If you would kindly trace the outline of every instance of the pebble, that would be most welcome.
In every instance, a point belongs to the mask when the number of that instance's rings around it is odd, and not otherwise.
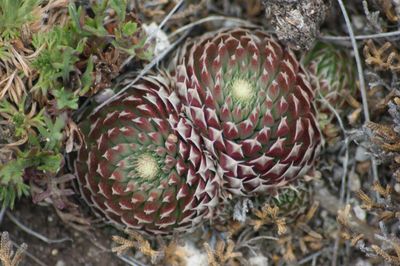
[[[252,266],[265,266],[269,265],[268,260],[269,259],[264,256],[260,255],[253,257],[249,259],[249,264]]]
[[[149,25],[143,24],[143,28],[147,34],[151,38],[155,39],[156,44],[154,50],[154,55],[156,56],[161,54],[172,45],[169,42],[167,34],[162,30],[158,27],[160,26],[154,22]]]
[[[354,206],[353,209],[355,214],[357,218],[363,221],[365,221],[366,217],[366,211],[361,208],[361,207],[357,205],[358,206]]]
[[[62,260],[60,260],[56,262],[55,266],[66,266],[66,263]]]
[[[360,146],[358,146],[356,150],[356,152],[355,157],[356,161],[360,162],[368,160],[371,157],[367,154],[367,150],[364,147]]]
[[[361,182],[359,176],[357,174],[353,174],[349,176],[350,180],[349,187],[351,191],[356,192],[354,191],[359,191],[361,188]]]
[[[103,90],[98,94],[94,97],[95,101],[100,104],[104,102],[115,95],[115,94],[113,90],[109,88],[107,88]]]
[[[357,15],[353,15],[351,19],[353,27],[356,29],[360,30],[364,28],[365,28],[365,20],[364,16]]]
[[[372,264],[367,260],[362,259],[358,259],[355,264],[355,266],[372,266]]]
[[[394,186],[394,190],[398,193],[400,193],[400,183],[396,183]]]

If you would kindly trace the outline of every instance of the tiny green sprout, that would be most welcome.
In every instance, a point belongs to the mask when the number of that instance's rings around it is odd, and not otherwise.
[[[78,97],[73,93],[66,90],[65,90],[63,86],[60,90],[53,90],[52,93],[55,97],[57,102],[57,108],[60,110],[65,108],[76,109],[78,108]]]
[[[135,23],[130,21],[126,23],[122,26],[122,33],[126,36],[130,36],[134,34],[135,32],[136,34],[137,28],[137,23]]]
[[[63,132],[65,125],[65,118],[62,116],[57,117],[54,123],[49,117],[45,116],[44,118],[46,125],[44,126],[40,126],[39,125],[38,130],[41,136],[46,142],[44,148],[45,150],[59,151],[61,147],[61,141],[63,137]]]
[[[33,103],[28,113],[26,113],[26,98],[24,97],[16,108],[13,104],[12,104],[6,100],[0,101],[0,116],[6,119],[10,123],[14,125],[15,129],[15,133],[16,137],[24,137],[28,136],[33,133],[33,129],[44,125],[44,115],[43,117],[44,108],[36,114],[36,103]]]
[[[9,161],[4,164],[0,164],[0,202],[2,202],[2,206],[6,206],[13,208],[16,199],[29,194],[29,186],[24,183],[23,176],[26,168],[34,167],[44,172],[56,173],[60,168],[63,156],[59,153],[55,153],[51,151],[41,151],[35,148],[25,152],[16,152],[16,159]]]

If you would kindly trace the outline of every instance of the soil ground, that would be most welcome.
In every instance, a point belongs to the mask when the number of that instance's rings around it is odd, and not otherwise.
[[[111,239],[114,229],[109,227],[94,228],[94,231],[87,234],[65,226],[55,212],[52,207],[42,206],[38,206],[31,203],[29,199],[25,199],[17,204],[12,214],[18,221],[34,231],[52,240],[59,239],[70,239],[60,243],[47,243],[24,231],[14,223],[11,220],[6,214],[0,226],[0,231],[8,231],[11,239],[14,243],[19,245],[23,243],[28,244],[28,249],[24,259],[21,265],[28,266],[46,265],[51,266],[68,266],[72,265],[93,266],[117,266],[126,264],[118,259],[110,250],[111,244]]]

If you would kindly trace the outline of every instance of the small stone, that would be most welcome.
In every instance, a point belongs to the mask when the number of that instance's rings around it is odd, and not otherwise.
[[[196,247],[191,241],[187,241],[184,246],[184,250],[185,250],[187,255],[186,260],[186,265],[197,266],[207,266],[208,264],[207,254],[201,250]]]
[[[167,34],[162,30],[159,27],[155,22],[153,22],[149,25],[143,24],[143,28],[144,30],[150,38],[149,39],[155,40],[154,56],[155,55],[156,56],[161,54],[171,46],[170,42],[169,42]]]
[[[372,266],[372,264],[367,260],[362,259],[358,259],[354,265],[357,266]]]
[[[249,259],[249,264],[252,266],[267,266],[269,265],[268,260],[268,258],[264,256],[260,255],[258,255]]]
[[[95,101],[100,104],[104,102],[115,95],[114,91],[111,89],[110,88],[106,88],[100,92],[95,96],[94,97]]]
[[[361,182],[358,174],[353,174],[349,176],[350,180],[349,180],[350,182],[349,187],[350,185],[350,190],[354,192],[357,191],[359,191],[361,188]]]
[[[51,252],[52,255],[54,256],[58,255],[59,252],[58,249],[53,249]]]
[[[355,15],[353,16],[352,17],[352,24],[354,28],[360,30],[366,27],[365,22],[365,16]]]
[[[356,154],[355,157],[356,161],[360,162],[368,160],[371,157],[369,157],[365,148],[361,146],[358,146],[356,150]]]
[[[62,260],[60,260],[56,262],[55,266],[66,266],[66,263]]]
[[[353,207],[354,212],[357,218],[363,221],[365,221],[366,217],[366,211],[361,208],[361,207],[357,205],[358,206]]]
[[[394,190],[398,193],[400,193],[400,183],[396,183],[394,186]]]

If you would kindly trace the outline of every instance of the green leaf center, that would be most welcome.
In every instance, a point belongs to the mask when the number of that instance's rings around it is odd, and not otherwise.
[[[242,103],[247,103],[251,101],[255,95],[255,90],[252,84],[251,83],[244,79],[237,79],[235,80],[234,80],[231,86],[231,93],[234,99]]]
[[[160,168],[156,158],[150,154],[146,153],[141,155],[136,159],[135,165],[136,169],[136,170],[139,176],[144,179],[151,180],[152,180],[157,177],[158,174],[160,170]]]

